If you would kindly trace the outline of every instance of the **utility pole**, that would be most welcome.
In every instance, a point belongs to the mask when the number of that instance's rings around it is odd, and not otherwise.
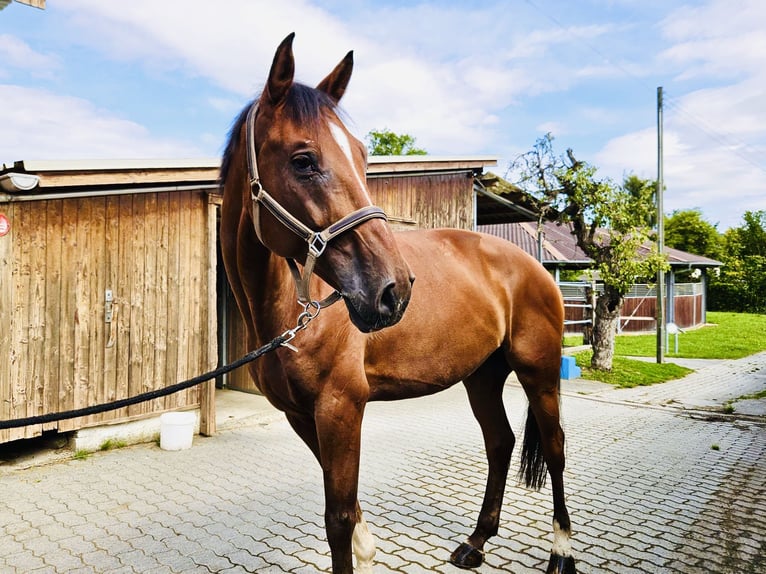
[[[664,254],[664,222],[663,199],[664,188],[663,173],[663,87],[657,87],[657,122],[658,144],[658,158],[657,167],[658,171],[656,196],[657,220],[657,240],[659,253]],[[657,274],[656,289],[657,300],[656,305],[656,361],[659,365],[664,362],[664,333],[666,328],[665,323],[665,303],[664,298],[665,284],[664,269],[660,268]]]

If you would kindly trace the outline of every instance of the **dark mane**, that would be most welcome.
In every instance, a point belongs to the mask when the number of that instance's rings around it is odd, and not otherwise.
[[[251,106],[255,104],[256,99],[246,105],[232,125],[228,135],[226,147],[222,159],[219,175],[219,185],[223,187],[233,160],[234,152],[238,142],[238,137],[242,127],[246,120],[247,114]]]
[[[307,125],[313,127],[317,124],[322,115],[322,111],[328,109],[338,112],[336,102],[324,92],[299,83],[294,83],[289,90],[284,107],[288,119],[295,123]],[[229,133],[225,150],[223,156],[220,170],[219,183],[222,187],[225,182],[239,142],[239,135],[246,120],[248,111],[259,100],[254,100],[245,106],[233,124]]]

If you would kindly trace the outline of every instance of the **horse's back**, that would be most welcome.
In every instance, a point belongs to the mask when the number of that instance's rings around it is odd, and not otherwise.
[[[456,278],[461,276],[483,284],[475,286],[492,297],[504,292],[521,299],[517,304],[526,303],[529,298],[559,309],[561,301],[561,295],[550,273],[534,258],[513,243],[497,237],[483,233],[451,229],[435,229],[400,232],[396,236],[403,253],[414,270],[427,273],[427,281],[431,287],[439,285],[451,292]]]

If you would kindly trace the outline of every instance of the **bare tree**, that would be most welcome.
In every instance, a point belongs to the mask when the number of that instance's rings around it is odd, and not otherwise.
[[[571,224],[577,244],[593,262],[592,271],[597,271],[604,289],[596,298],[595,318],[591,342],[593,353],[591,365],[594,369],[611,370],[617,326],[625,296],[637,280],[651,280],[666,262],[656,249],[648,248],[652,233],[654,183],[630,175],[620,187],[607,178],[597,179],[595,167],[577,159],[570,148],[563,157],[554,155],[551,133],[537,140],[533,149],[515,160],[511,165],[506,177],[536,199],[541,219]]]

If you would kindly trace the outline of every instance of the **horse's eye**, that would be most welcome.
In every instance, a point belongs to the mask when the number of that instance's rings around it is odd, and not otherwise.
[[[308,154],[298,154],[292,158],[291,162],[294,169],[301,175],[309,175],[317,171],[316,163],[313,157]]]

